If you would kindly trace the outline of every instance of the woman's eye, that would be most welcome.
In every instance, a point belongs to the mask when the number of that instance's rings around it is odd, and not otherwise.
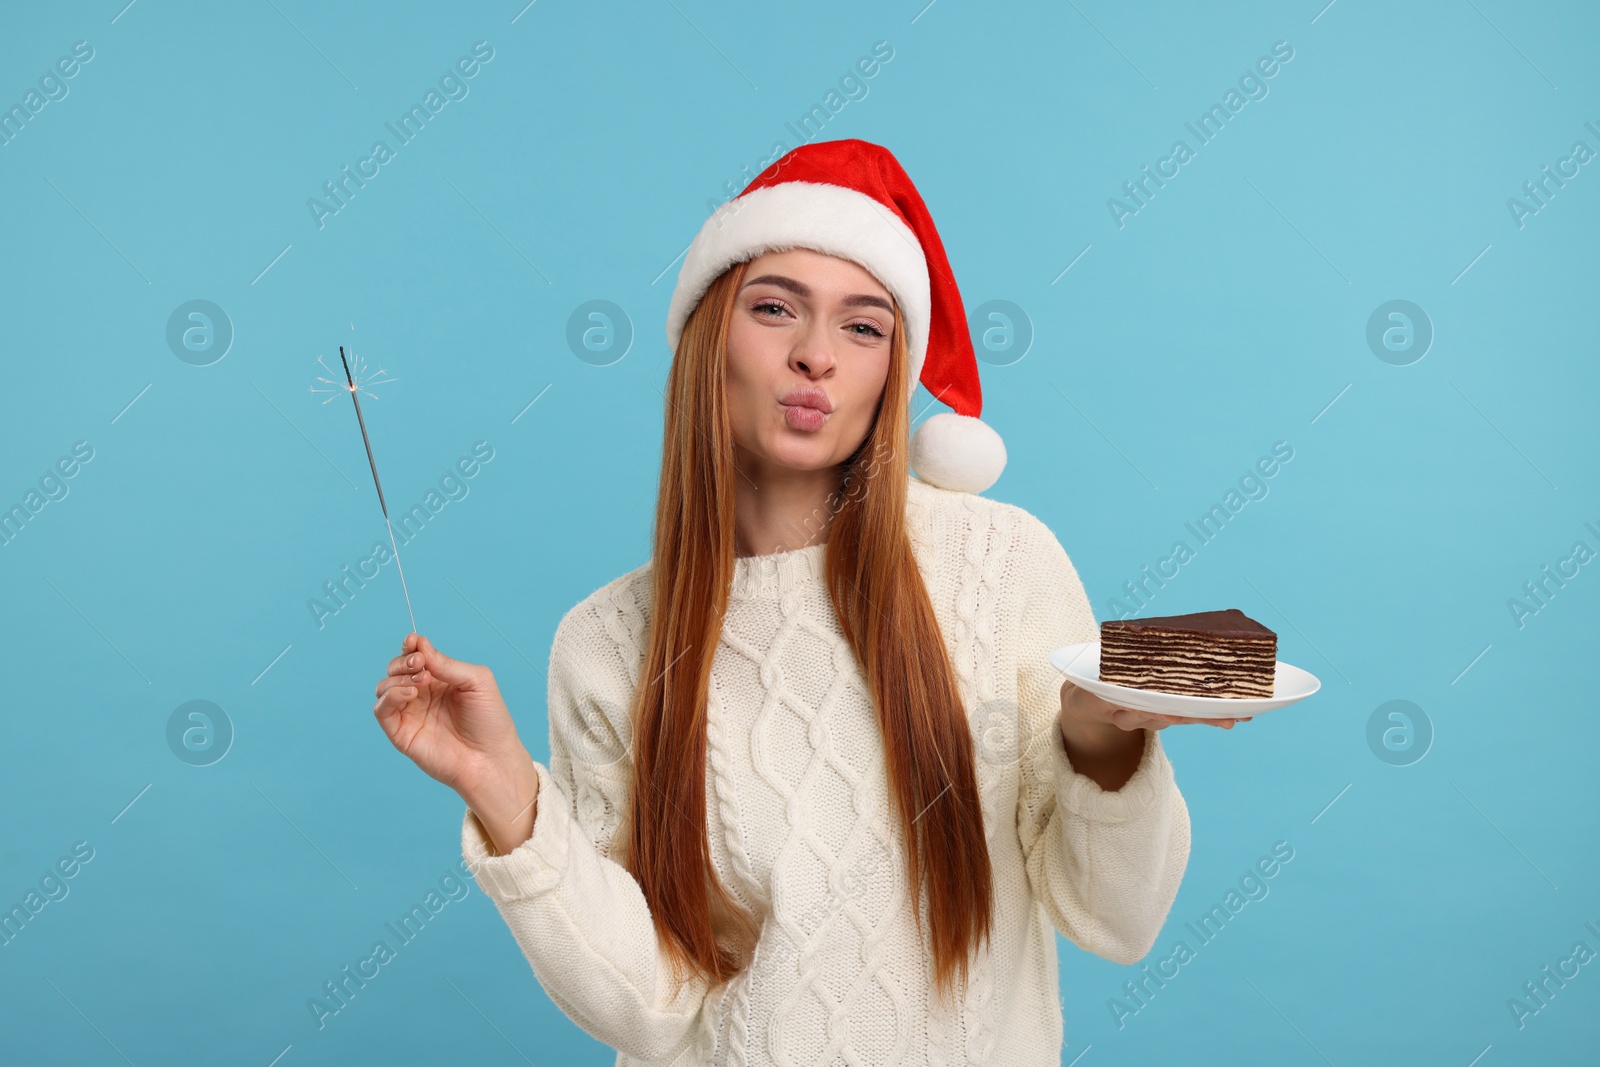
[[[776,317],[790,313],[786,306],[774,300],[765,300],[751,306],[750,310],[759,317]],[[873,322],[862,321],[849,324],[846,329],[856,333],[858,337],[870,337],[876,339],[882,339],[886,336]]]

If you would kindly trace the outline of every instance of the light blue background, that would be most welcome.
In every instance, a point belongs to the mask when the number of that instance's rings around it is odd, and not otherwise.
[[[6,235],[0,269],[0,505],[10,508],[80,439],[95,456],[0,554],[4,681],[0,903],[9,908],[80,839],[95,856],[0,954],[0,1061],[11,1064],[611,1063],[612,1057],[550,1004],[491,904],[474,885],[319,1031],[306,1003],[459,861],[460,801],[395,752],[371,717],[372,689],[410,624],[392,566],[319,629],[306,602],[385,536],[350,405],[309,391],[345,342],[391,374],[364,406],[390,505],[409,509],[478,440],[495,456],[402,552],[419,627],[453,655],[493,666],[535,758],[547,755],[544,669],[555,622],[578,598],[647,560],[668,353],[661,328],[679,256],[705,217],[878,40],[895,53],[821,132],[886,144],[907,167],[937,220],[969,309],[1006,299],[1026,313],[1032,348],[986,353],[984,417],[1005,436],[1011,463],[989,496],[1025,506],[1053,527],[1079,568],[1097,615],[1280,439],[1295,455],[1149,604],[1148,614],[1237,606],[1280,632],[1282,657],[1323,679],[1315,699],[1232,730],[1174,727],[1163,734],[1194,822],[1193,856],[1154,962],[1278,840],[1294,860],[1121,1029],[1107,1004],[1137,974],[1061,943],[1066,1063],[1571,1064],[1594,1062],[1600,1026],[1600,963],[1590,963],[1520,1029],[1506,1003],[1600,925],[1594,671],[1600,564],[1589,563],[1520,628],[1506,603],[1581,540],[1600,551],[1594,312],[1600,162],[1590,162],[1520,228],[1506,202],[1580,140],[1600,151],[1600,19],[1582,2],[1111,4],[840,3],[777,7],[681,0],[601,4],[319,5],[110,2],[12,6],[0,17],[0,104],[10,107],[79,39],[95,56],[0,152]],[[305,205],[481,39],[495,57],[320,230]],[[1295,53],[1250,103],[1120,230],[1107,204],[1280,41]],[[194,768],[167,748],[168,716],[194,698],[221,705],[237,733],[221,762]],[[236,332],[225,358],[196,368],[168,349],[167,318],[193,298],[220,304]],[[1367,317],[1392,298],[1420,304],[1436,334],[1421,361],[1395,367],[1367,347]],[[1395,767],[1368,747],[1368,718],[1395,698],[1418,704],[1435,734],[1422,760]],[[566,337],[573,309],[600,298],[624,308],[634,340],[609,366],[577,358]]]

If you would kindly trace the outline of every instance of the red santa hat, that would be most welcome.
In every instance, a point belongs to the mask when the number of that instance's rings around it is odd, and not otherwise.
[[[706,220],[687,251],[668,310],[665,332],[674,352],[688,317],[713,281],[730,266],[765,252],[803,247],[848,259],[870,271],[895,299],[905,323],[911,365],[908,383],[920,380],[929,392],[953,410],[932,415],[918,426],[910,443],[910,464],[921,480],[952,490],[979,493],[993,485],[1006,465],[1003,441],[980,417],[982,400],[977,364],[961,297],[932,218],[906,172],[886,148],[858,139],[808,143],[788,152]]]

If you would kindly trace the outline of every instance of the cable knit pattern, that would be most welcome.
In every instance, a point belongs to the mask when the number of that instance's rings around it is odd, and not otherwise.
[[[908,484],[907,527],[968,714],[996,895],[992,943],[974,958],[965,997],[952,1009],[938,1005],[914,914],[876,714],[826,591],[824,545],[737,560],[708,696],[707,823],[715,873],[761,924],[753,960],[745,973],[714,989],[698,978],[675,990],[642,893],[620,862],[631,774],[629,709],[648,643],[652,584],[649,564],[611,581],[568,611],[556,629],[549,669],[550,761],[536,766],[541,788],[532,836],[508,855],[497,856],[470,810],[462,824],[463,856],[503,917],[546,993],[578,1026],[618,1050],[617,1067],[820,1067],[824,1065],[1054,1065],[1063,1047],[1056,932],[1088,952],[1129,965],[1150,951],[1175,897],[1189,855],[1189,816],[1157,734],[1149,732],[1137,772],[1118,790],[1108,792],[1070,766],[1058,726],[1062,677],[1047,660],[1053,648],[1097,637],[1098,627],[1076,571],[1053,532],[1019,507],[912,480]]]

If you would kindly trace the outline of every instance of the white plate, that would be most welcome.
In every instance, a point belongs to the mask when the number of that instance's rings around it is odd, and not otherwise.
[[[1307,671],[1281,661],[1276,662],[1273,697],[1255,698],[1225,698],[1169,693],[1128,687],[1101,681],[1099,675],[1100,642],[1096,641],[1060,647],[1050,654],[1050,662],[1076,685],[1113,704],[1155,713],[1196,718],[1240,718],[1254,716],[1291,705],[1312,695],[1320,689],[1320,681]]]

